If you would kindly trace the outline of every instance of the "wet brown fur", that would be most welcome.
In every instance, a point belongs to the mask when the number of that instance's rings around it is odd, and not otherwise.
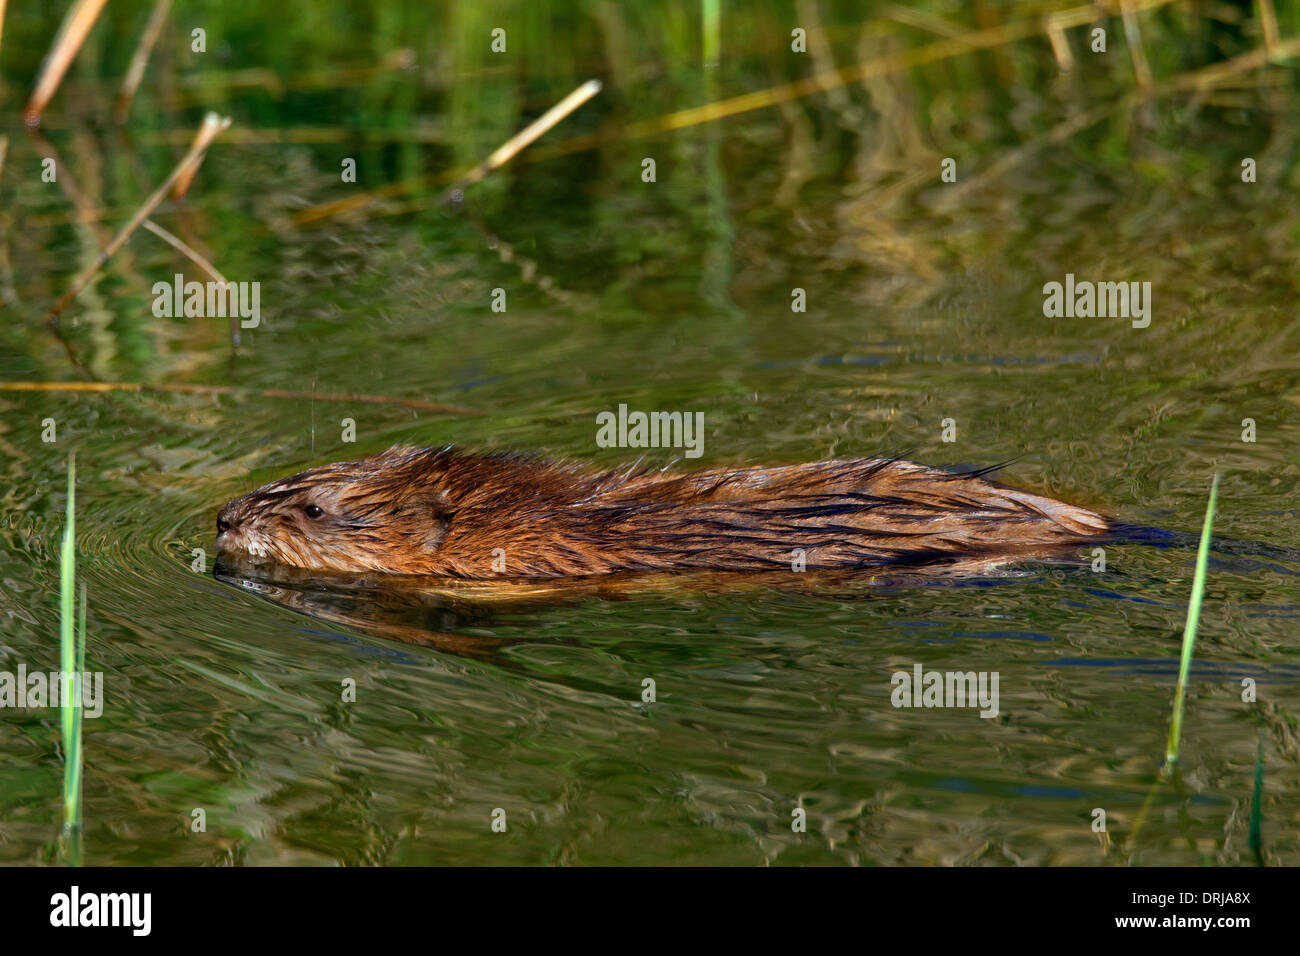
[[[272,482],[220,509],[218,545],[224,550],[247,552],[297,567],[337,571],[445,575],[469,578],[586,576],[618,572],[791,570],[795,548],[804,550],[807,570],[884,567],[1025,554],[1094,541],[1108,533],[1112,522],[1098,513],[989,482],[978,472],[956,474],[897,459],[850,459],[778,467],[726,468],[678,475],[659,471],[597,471],[578,465],[504,454],[466,455],[449,450],[397,447],[367,459],[328,465]],[[320,518],[307,516],[311,504],[323,510]]]

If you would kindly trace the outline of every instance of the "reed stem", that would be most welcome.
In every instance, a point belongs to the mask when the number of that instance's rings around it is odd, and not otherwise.
[[[1219,479],[1217,473],[1212,480],[1210,495],[1198,548],[1192,590],[1184,632],[1180,667],[1166,756],[1166,772],[1171,772],[1178,761],[1187,684],[1205,586],[1208,557]]]
[[[66,520],[60,555],[60,610],[61,690],[71,689],[72,694],[60,693],[61,728],[65,761],[63,795],[63,826],[65,834],[78,829],[81,823],[81,686],[80,675],[84,666],[84,643],[85,591],[83,585],[79,626],[74,615],[74,595],[76,571],[75,538],[75,453],[70,453],[68,461]]]

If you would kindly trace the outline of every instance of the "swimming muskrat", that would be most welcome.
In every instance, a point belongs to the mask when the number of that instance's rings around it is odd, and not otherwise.
[[[848,459],[775,467],[723,468],[681,475],[649,470],[596,471],[582,466],[507,454],[467,455],[444,448],[395,447],[374,457],[322,466],[271,483],[225,505],[217,516],[218,547],[306,569],[452,576],[465,578],[586,576],[622,572],[791,570],[803,564],[809,571],[942,563],[982,557],[1010,559],[1104,539],[1118,526],[1102,514],[985,480],[988,470],[953,473],[898,459]]]

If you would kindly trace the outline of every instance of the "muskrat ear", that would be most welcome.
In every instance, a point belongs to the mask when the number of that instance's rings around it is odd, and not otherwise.
[[[436,509],[429,516],[429,529],[423,536],[421,544],[426,551],[433,551],[440,547],[449,532],[454,515],[453,511]]]
[[[409,542],[424,551],[431,552],[436,551],[447,537],[455,514],[454,508],[445,493],[437,489],[419,488],[406,495],[400,506],[401,529]]]

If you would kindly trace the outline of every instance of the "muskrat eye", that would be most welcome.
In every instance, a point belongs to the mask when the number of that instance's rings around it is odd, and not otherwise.
[[[323,510],[318,506],[314,504],[309,504],[303,509],[306,516],[313,519],[317,519],[323,516],[324,514]]]

